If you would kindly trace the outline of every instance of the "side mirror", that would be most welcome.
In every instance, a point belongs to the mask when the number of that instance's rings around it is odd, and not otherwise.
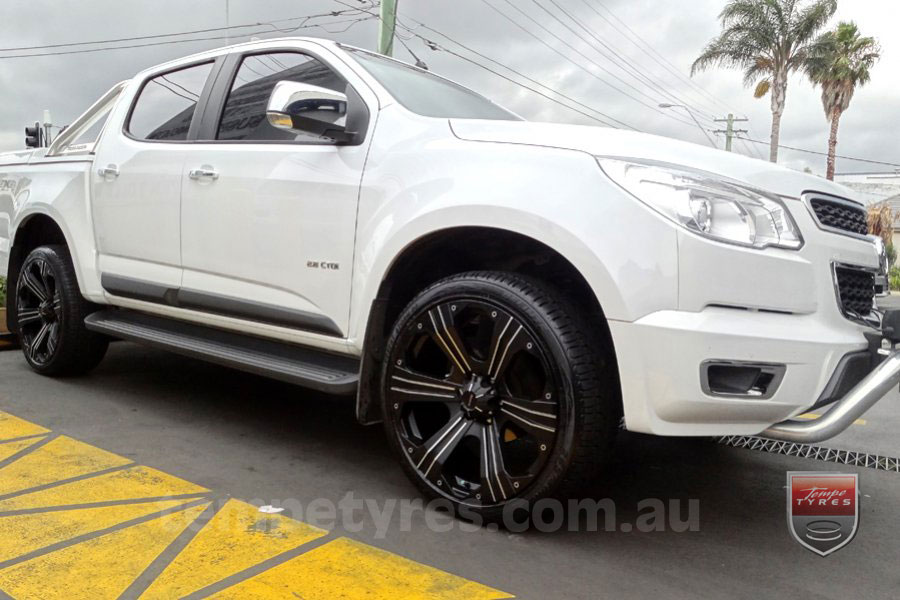
[[[332,139],[341,144],[359,144],[364,137],[368,118],[368,112],[363,101],[351,86],[347,86],[347,94],[308,84],[291,81],[280,81],[275,86],[269,98],[266,114],[269,124],[275,128]]]

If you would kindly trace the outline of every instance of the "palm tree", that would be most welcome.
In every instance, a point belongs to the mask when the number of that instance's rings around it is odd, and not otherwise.
[[[819,30],[825,26],[837,9],[837,0],[818,0],[808,3],[797,0],[730,0],[719,16],[723,31],[707,45],[692,66],[692,75],[713,65],[744,69],[744,85],[756,84],[754,96],[760,98],[771,92],[772,127],[771,131],[770,160],[777,163],[781,120],[785,105],[788,75],[804,66],[810,46]]]
[[[826,176],[829,180],[833,179],[835,168],[835,157],[839,122],[843,112],[848,108],[857,86],[861,87],[870,80],[872,68],[880,56],[880,47],[873,37],[861,37],[855,22],[842,22],[833,30],[821,35],[811,49],[805,65],[805,71],[812,82],[822,87],[822,101],[825,115],[831,126],[829,138]]]

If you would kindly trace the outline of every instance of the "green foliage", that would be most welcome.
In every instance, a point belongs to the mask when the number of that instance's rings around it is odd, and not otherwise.
[[[0,308],[5,307],[6,299],[6,279],[0,276]]]
[[[894,267],[890,268],[889,275],[889,285],[891,290],[900,290],[900,267]]]
[[[819,30],[825,26],[837,8],[837,0],[814,0],[805,4],[794,0],[729,0],[719,16],[722,26],[721,34],[709,42],[692,66],[692,74],[715,65],[743,69],[745,86],[756,84],[756,92],[759,98],[769,91],[772,83],[778,81],[789,73],[804,66],[810,46]]]
[[[804,66],[805,72],[813,83],[821,86],[823,107],[829,120],[835,115],[847,110],[856,88],[864,85],[871,79],[871,70],[880,57],[880,46],[874,38],[861,36],[856,24],[852,22],[840,22],[834,30],[822,34],[811,47]]]
[[[896,260],[897,256],[897,252],[893,244],[890,243],[886,245],[886,252],[888,260],[888,266],[891,267],[893,266]]]

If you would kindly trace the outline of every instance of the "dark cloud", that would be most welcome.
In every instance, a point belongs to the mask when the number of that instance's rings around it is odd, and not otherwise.
[[[680,109],[652,110],[657,103],[685,100],[695,108],[705,126],[714,127],[704,117],[722,116],[729,110],[750,118],[751,137],[767,141],[770,119],[768,99],[754,100],[737,71],[715,70],[699,74],[693,81],[715,100],[682,81],[650,57],[655,50],[685,75],[704,44],[718,32],[717,16],[725,0],[662,1],[590,0],[555,0],[579,22],[571,22],[547,0],[540,1],[569,26],[569,30],[528,0],[399,0],[401,19],[418,33],[456,50],[455,45],[415,23],[425,23],[491,58],[608,115],[654,133],[707,144],[703,135]],[[348,8],[335,0],[232,0],[125,2],[118,0],[86,0],[64,3],[46,0],[12,0],[0,4],[4,48],[157,34],[220,27],[229,24],[261,23]],[[108,88],[144,68],[191,53],[227,44],[229,40],[202,41],[90,53],[0,60],[0,150],[21,149],[24,124],[39,119],[44,108],[50,109],[57,124],[70,122]],[[895,0],[870,0],[864,3],[843,0],[838,18],[856,20],[864,34],[877,36],[885,54],[868,86],[859,90],[841,124],[839,153],[900,163],[900,150],[895,143],[900,126],[900,92],[892,76],[900,70],[900,42],[896,36],[897,12]],[[432,51],[406,32],[407,45],[435,71],[471,86],[530,119],[582,123],[597,123],[448,54]],[[799,75],[791,80],[781,142],[789,145],[824,151],[827,131],[818,92]],[[377,34],[377,21],[360,22],[342,34],[307,28],[293,33],[326,37],[373,49]],[[785,150],[781,157],[787,166],[824,171],[824,158]],[[492,10],[488,1],[582,66],[573,65]],[[230,42],[247,41],[249,32],[262,39],[282,35],[263,25],[233,31]],[[597,44],[591,32],[628,60],[603,58],[592,46]],[[585,55],[576,53],[515,10],[515,5]],[[653,50],[639,48],[613,14],[652,45]],[[839,160],[838,171],[873,170],[878,166]],[[395,56],[413,61],[401,44],[396,44]],[[654,84],[643,83],[627,72],[636,70]],[[738,144],[736,150],[751,154],[750,145]],[[225,34],[212,32],[195,37],[213,37]],[[356,0],[341,0],[347,4],[364,6]],[[766,146],[756,148],[765,156]]]

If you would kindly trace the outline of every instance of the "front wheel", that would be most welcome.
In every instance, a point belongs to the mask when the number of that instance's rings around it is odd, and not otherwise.
[[[20,343],[28,363],[38,373],[50,376],[80,375],[93,369],[105,355],[108,345],[108,338],[85,329],[84,320],[94,307],[81,296],[68,250],[63,246],[51,245],[36,248],[27,256],[18,274],[16,289],[15,306]]]
[[[589,327],[573,307],[543,283],[504,273],[470,272],[441,280],[418,295],[399,317],[388,342],[382,377],[382,405],[387,434],[408,475],[427,496],[448,499],[461,515],[463,507],[488,520],[499,520],[506,505],[514,500],[536,501],[547,496],[575,494],[598,470],[617,428],[618,394]]]

